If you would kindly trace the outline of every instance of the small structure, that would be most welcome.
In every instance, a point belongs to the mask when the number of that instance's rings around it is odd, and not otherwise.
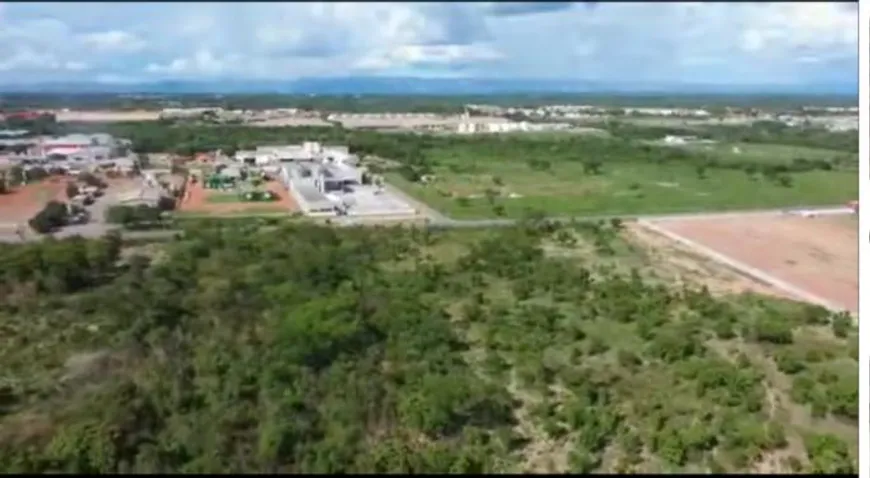
[[[235,178],[223,175],[224,174],[214,174],[209,176],[205,179],[203,183],[205,188],[210,189],[225,189],[230,188],[235,186],[236,180]]]

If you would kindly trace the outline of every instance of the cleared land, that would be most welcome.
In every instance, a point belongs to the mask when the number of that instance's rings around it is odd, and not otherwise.
[[[748,217],[657,221],[657,226],[750,267],[831,304],[856,313],[858,304],[858,250],[856,228],[843,217],[825,216],[807,218],[794,216]],[[789,296],[797,300],[807,299],[797,292],[786,291]]]
[[[509,139],[496,140],[459,142],[454,146],[440,145],[425,151],[434,164],[434,175],[428,183],[410,182],[400,174],[388,173],[389,180],[410,194],[438,209],[458,218],[494,217],[500,215],[519,218],[528,208],[541,210],[551,215],[647,214],[744,209],[774,208],[804,205],[839,205],[858,197],[858,182],[854,171],[837,169],[789,173],[791,183],[787,186],[739,169],[711,168],[699,174],[698,163],[686,158],[657,162],[655,155],[677,154],[668,148],[649,147],[651,151],[615,146],[611,159],[595,150],[585,149],[581,141],[541,141],[545,146],[518,146],[511,149]],[[780,152],[765,159],[760,149],[751,148],[759,165],[783,156]],[[583,163],[588,158],[600,160],[600,172],[590,173]],[[843,154],[833,150],[831,157]]]
[[[146,121],[155,121],[159,119],[159,111],[138,110],[132,111],[99,110],[97,111],[54,111],[57,121],[62,122],[123,122]]]
[[[65,190],[66,178],[50,177],[40,182],[14,188],[5,194],[0,194],[0,227],[14,227],[19,224],[24,224],[45,206],[48,201],[54,199],[66,201]]]
[[[285,117],[287,118],[275,118],[263,120],[251,121],[246,123],[247,126],[272,127],[301,126],[318,126],[327,127],[331,124],[319,118]]]
[[[299,210],[298,206],[283,186],[277,181],[271,181],[264,184],[262,188],[270,191],[277,196],[278,200],[258,202],[251,202],[243,201],[238,197],[238,193],[212,190],[204,188],[201,181],[194,182],[188,181],[184,195],[178,206],[178,211],[183,215],[232,215],[280,213],[288,214]]]
[[[476,117],[464,118],[459,115],[454,116],[442,117],[342,117],[342,116],[331,118],[334,121],[340,122],[344,128],[386,128],[407,129],[431,126],[432,127],[456,127],[462,123],[473,123],[480,124],[509,122],[509,119],[498,117]]]

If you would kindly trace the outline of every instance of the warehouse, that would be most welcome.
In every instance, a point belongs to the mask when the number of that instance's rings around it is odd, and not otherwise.
[[[287,163],[281,169],[281,180],[303,212],[310,215],[335,215],[337,206],[325,196],[316,182],[316,178],[312,173],[312,169],[318,165],[314,164],[304,165],[299,163]]]
[[[358,161],[357,157],[350,154],[348,146],[326,146],[316,142],[305,142],[297,145],[285,145],[259,146],[254,150],[244,150],[236,152],[234,157],[236,161],[250,165],[263,166],[291,162],[304,162],[329,161],[337,163],[355,165]]]
[[[37,149],[40,155],[54,159],[63,159],[101,161],[126,156],[129,151],[129,142],[124,140],[118,140],[108,134],[101,133],[89,135],[79,134],[73,134],[56,138],[40,139],[37,145]]]

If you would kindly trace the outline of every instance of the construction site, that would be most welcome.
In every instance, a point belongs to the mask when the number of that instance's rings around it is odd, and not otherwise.
[[[809,213],[799,211],[774,215],[766,214],[677,218],[638,221],[640,226],[701,255],[724,265],[758,282],[777,295],[797,301],[814,303],[829,309],[845,311],[857,314],[859,293],[857,267],[858,260],[856,204],[850,203],[847,207]]]

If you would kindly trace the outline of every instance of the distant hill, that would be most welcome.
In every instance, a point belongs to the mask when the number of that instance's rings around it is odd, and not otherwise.
[[[563,94],[571,93],[632,95],[726,94],[848,95],[857,97],[857,83],[851,84],[739,85],[609,82],[576,80],[463,78],[459,79],[396,77],[314,77],[289,80],[224,80],[190,81],[186,80],[131,83],[59,82],[0,85],[0,93],[46,93],[67,94],[86,93],[131,94],[281,94],[341,95],[447,95]]]

